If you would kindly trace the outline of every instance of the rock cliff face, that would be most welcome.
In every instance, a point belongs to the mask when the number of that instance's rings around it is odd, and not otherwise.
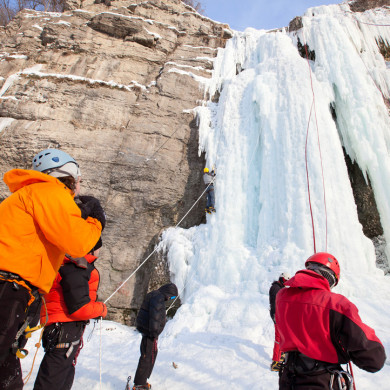
[[[95,195],[100,199],[106,211],[108,220],[103,236],[104,247],[97,265],[101,275],[100,299],[105,299],[122,283],[151,252],[164,228],[177,224],[203,191],[201,175],[205,159],[198,155],[197,121],[193,110],[205,98],[203,84],[210,76],[217,50],[233,35],[227,25],[219,24],[201,16],[178,0],[133,1],[127,2],[113,1],[110,5],[73,1],[67,3],[67,11],[61,14],[23,10],[6,29],[0,30],[0,153],[1,174],[12,168],[29,168],[33,155],[41,149],[52,147],[60,148],[72,155],[80,164],[83,178],[82,193]],[[158,284],[167,278],[164,266],[152,257],[141,269],[109,302],[109,318],[130,324],[151,280]],[[187,227],[202,223],[204,204],[201,200],[180,226]],[[9,195],[8,188],[0,183],[0,201]]]
[[[363,12],[366,10],[384,6],[388,6],[390,5],[390,1],[388,0],[354,0],[356,1],[351,1],[349,4],[352,12]]]

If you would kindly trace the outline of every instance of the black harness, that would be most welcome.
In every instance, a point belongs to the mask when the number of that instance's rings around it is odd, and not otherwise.
[[[289,376],[306,375],[310,376],[319,375],[327,373],[330,373],[329,390],[352,390],[353,386],[353,378],[348,372],[343,370],[340,364],[334,364],[313,359],[297,351],[287,352],[285,361],[283,364],[283,370],[287,370]]]

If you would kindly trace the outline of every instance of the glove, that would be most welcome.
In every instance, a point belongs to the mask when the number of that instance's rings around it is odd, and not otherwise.
[[[107,314],[107,307],[105,303],[102,303],[103,307],[103,311],[101,315],[102,318],[105,318]]]
[[[104,229],[106,221],[106,217],[103,209],[98,199],[92,196],[79,196],[78,198],[81,203],[79,206],[82,214],[82,218],[86,219],[89,216],[96,219],[100,222],[102,226],[102,230]]]
[[[101,318],[99,317],[105,318],[107,314],[107,308],[106,304],[102,302],[96,302],[96,304],[100,304],[99,303],[102,305],[102,311],[100,315],[96,317],[92,318],[95,320],[99,320]]]

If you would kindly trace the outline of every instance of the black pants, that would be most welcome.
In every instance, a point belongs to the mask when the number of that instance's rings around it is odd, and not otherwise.
[[[27,289],[20,285],[4,281],[0,281],[0,390],[19,390],[23,388],[22,374],[20,361],[12,351],[11,347],[15,340],[16,334],[25,321],[27,314],[27,307],[30,299],[30,295]]]
[[[45,350],[45,354],[40,366],[39,371],[34,386],[34,390],[70,390],[73,384],[75,373],[75,360],[82,345],[82,338],[86,325],[85,321],[52,324],[45,328],[43,336],[43,343]],[[66,343],[71,343],[78,340],[80,341],[70,352],[69,347],[61,348],[55,348],[55,345]],[[65,355],[69,352],[68,356]]]
[[[147,385],[147,379],[151,376],[152,372],[154,366],[158,351],[157,344],[157,338],[151,338],[145,335],[143,335],[140,347],[140,352],[141,354],[136,372],[134,379],[134,385]]]

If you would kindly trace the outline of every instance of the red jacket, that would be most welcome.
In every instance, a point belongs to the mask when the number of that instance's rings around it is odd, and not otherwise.
[[[295,276],[284,284],[287,288],[282,289],[276,296],[276,321],[281,337],[280,347],[283,352],[298,351],[314,359],[330,363],[346,363],[351,360],[359,367],[370,372],[376,372],[382,368],[386,359],[384,347],[376,336],[374,330],[363,323],[360,318],[356,306],[343,296],[332,292],[326,279],[313,271],[307,270],[297,271]]]
[[[48,319],[47,325],[57,322],[67,322],[87,320],[101,316],[105,317],[107,313],[107,309],[105,304],[101,302],[96,302],[99,282],[99,275],[98,271],[93,264],[96,259],[96,257],[89,254],[84,257],[88,263],[87,269],[80,268],[76,263],[65,257],[64,261],[50,291],[45,297]],[[45,323],[46,319],[46,311],[43,304],[41,311],[41,323]]]

